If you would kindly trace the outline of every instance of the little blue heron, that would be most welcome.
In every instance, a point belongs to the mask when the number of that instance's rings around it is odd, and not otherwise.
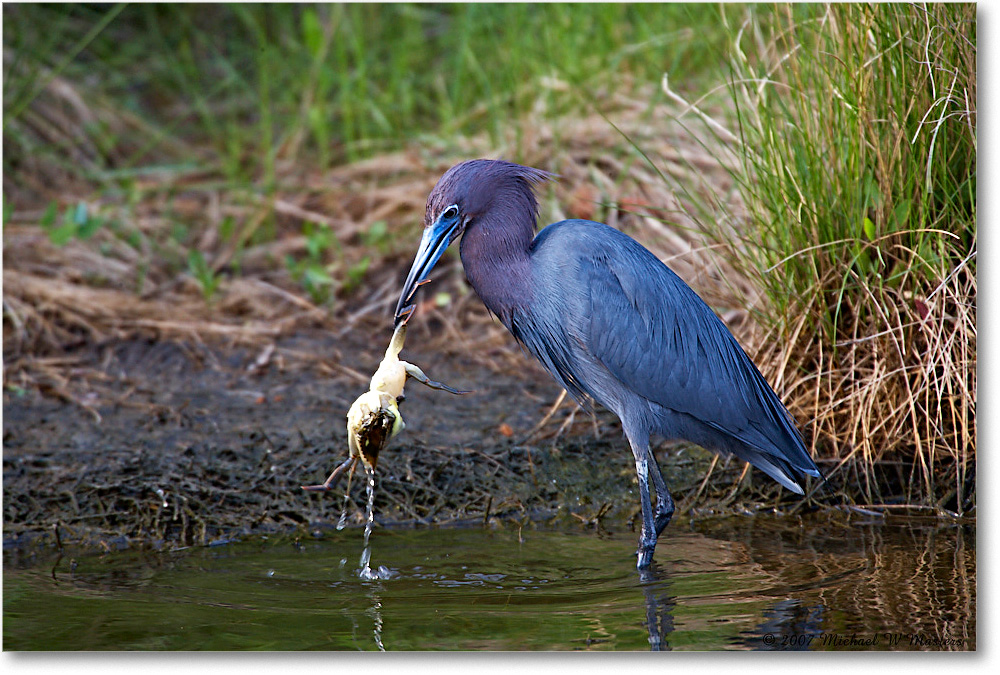
[[[481,159],[458,163],[442,176],[427,199],[422,238],[396,307],[395,324],[407,321],[414,308],[411,299],[448,246],[461,235],[460,256],[469,282],[486,306],[577,402],[586,406],[588,396],[617,414],[634,456],[640,492],[642,524],[637,554],[639,569],[649,567],[657,538],[672,518],[674,504],[650,447],[651,435],[690,442],[720,453],[731,453],[759,468],[786,488],[803,495],[798,475],[821,476],[787,410],[723,322],[674,272],[634,239],[603,223],[574,219],[554,223],[534,234],[539,210],[533,187],[554,175],[506,161]],[[649,494],[650,477],[658,499],[654,511]]]

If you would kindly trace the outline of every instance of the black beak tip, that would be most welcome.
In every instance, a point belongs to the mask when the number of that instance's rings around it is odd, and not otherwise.
[[[394,327],[397,327],[401,325],[406,324],[416,308],[413,304],[397,308],[394,318]]]

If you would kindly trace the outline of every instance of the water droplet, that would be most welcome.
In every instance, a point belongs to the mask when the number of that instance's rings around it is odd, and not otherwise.
[[[375,473],[373,468],[365,463],[365,469],[368,476],[367,497],[367,515],[364,533],[364,549],[361,558],[359,574],[361,578],[369,580],[377,578],[377,574],[373,575],[369,565],[371,555],[370,538],[373,527],[374,517]]]
[[[349,486],[347,491],[345,489],[342,511],[340,518],[336,527],[338,531],[342,530],[346,525],[348,508],[350,500],[349,493]]]

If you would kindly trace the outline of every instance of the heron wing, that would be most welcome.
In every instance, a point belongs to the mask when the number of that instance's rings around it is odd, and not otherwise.
[[[636,241],[612,228],[607,229],[618,245],[585,248],[578,260],[578,282],[589,290],[589,308],[580,327],[586,331],[582,340],[590,354],[627,388],[664,408],[689,415],[704,424],[749,446],[748,452],[737,452],[790,488],[799,491],[798,486],[775,473],[775,463],[787,474],[788,462],[797,470],[818,475],[786,410],[751,360],[715,313],[676,274]]]

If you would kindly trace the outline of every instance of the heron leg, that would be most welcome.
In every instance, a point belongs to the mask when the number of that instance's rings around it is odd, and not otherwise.
[[[654,515],[654,524],[657,538],[669,523],[675,510],[675,505],[667,487],[655,457],[654,453],[650,449],[649,454],[652,465],[651,475],[657,497],[657,502]]]
[[[630,435],[629,440],[634,455],[639,486],[642,518],[642,524],[637,555],[637,568],[644,569],[650,566],[657,539],[658,532],[655,527],[649,489],[649,460],[650,454],[647,440],[641,444],[635,442]],[[654,471],[654,476],[659,474],[658,467]]]

